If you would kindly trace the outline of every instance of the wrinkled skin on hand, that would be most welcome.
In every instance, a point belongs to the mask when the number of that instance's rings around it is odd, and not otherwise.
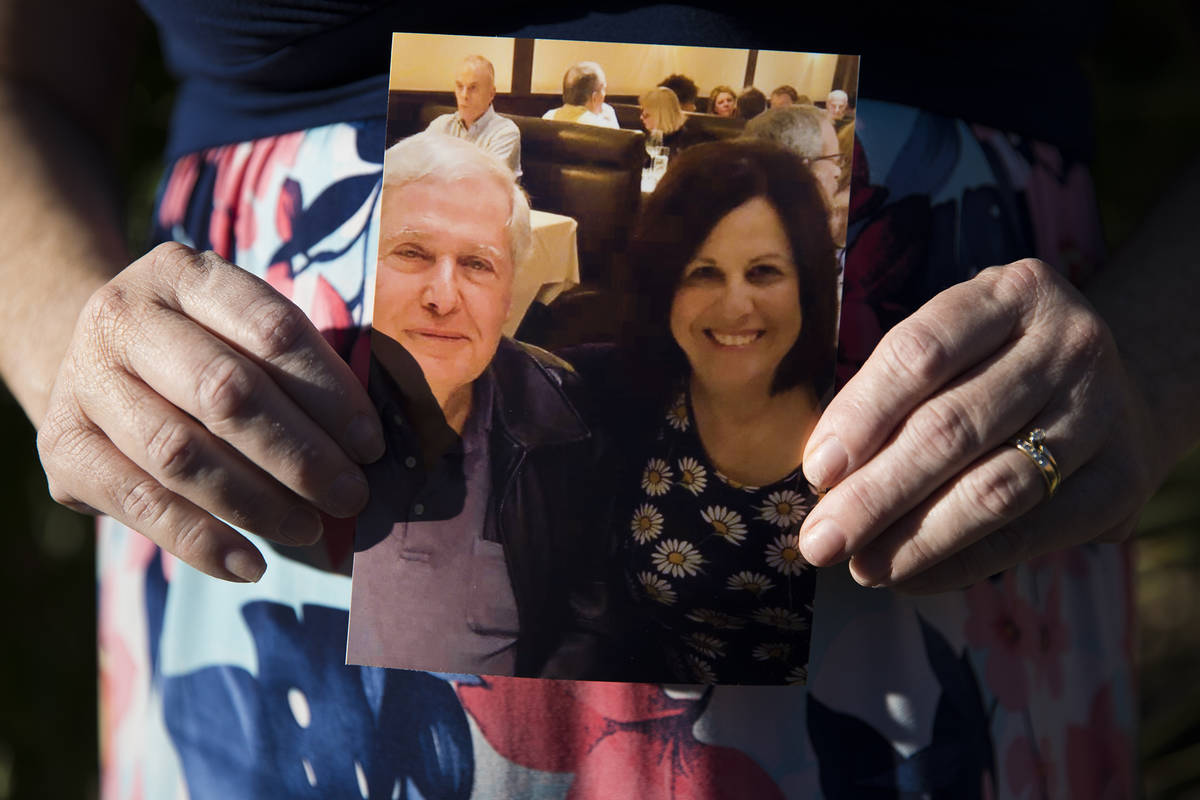
[[[963,587],[1039,555],[1088,541],[1120,541],[1132,533],[1139,510],[1165,476],[1168,466],[1161,438],[1169,434],[1156,430],[1139,387],[1131,378],[1107,326],[1082,295],[1045,263],[1030,259],[991,269],[938,295],[886,334],[859,372],[839,392],[822,415],[806,447],[803,470],[814,486],[831,487],[803,524],[800,545],[805,558],[821,567],[849,559],[852,576],[861,584],[925,593]],[[1041,471],[1011,441],[1040,426],[1062,474],[1062,484],[1050,501]]]
[[[297,307],[259,279],[211,253],[202,253],[168,242],[133,263],[93,295],[80,315],[38,435],[38,447],[53,499],[76,510],[107,513],[198,569],[225,580],[258,580],[266,566],[259,552],[225,521],[284,545],[311,544],[323,533],[319,511],[339,518],[355,515],[367,501],[367,485],[359,465],[377,459],[384,449],[378,418],[361,384]]]

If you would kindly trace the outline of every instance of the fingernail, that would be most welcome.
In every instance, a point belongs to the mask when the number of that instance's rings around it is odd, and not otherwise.
[[[230,573],[245,582],[254,583],[260,579],[266,570],[266,564],[262,557],[257,551],[240,548],[228,551],[225,555],[223,562],[224,568]]]
[[[801,550],[804,557],[808,562],[818,566],[824,566],[833,563],[843,556],[846,545],[845,536],[837,523],[829,518],[817,522],[803,537],[800,543]]]
[[[352,456],[359,463],[372,463],[382,456],[385,449],[382,430],[377,420],[374,416],[366,414],[359,414],[354,417],[349,424],[346,431],[346,440]]]
[[[883,588],[885,579],[889,578],[890,565],[887,559],[873,552],[859,552],[852,560],[849,566],[852,578],[859,584],[866,588]]]
[[[293,507],[283,518],[278,530],[279,537],[288,542],[300,545],[309,545],[315,543],[321,536],[323,529],[323,525],[319,515],[315,510],[305,507]]]
[[[803,464],[803,470],[807,479],[812,485],[822,489],[827,489],[840,480],[848,465],[848,457],[844,449],[836,438],[830,437],[823,441],[812,454]]]
[[[355,472],[345,472],[338,476],[330,487],[329,498],[329,510],[332,516],[345,518],[357,514],[366,504],[369,493],[367,481],[361,473]]]

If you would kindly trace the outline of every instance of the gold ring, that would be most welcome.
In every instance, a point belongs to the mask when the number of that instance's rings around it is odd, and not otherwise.
[[[1027,455],[1039,469],[1047,487],[1047,500],[1055,494],[1061,482],[1061,476],[1055,459],[1045,444],[1046,434],[1042,428],[1035,428],[1023,436],[1014,439],[1013,443],[1019,450]]]

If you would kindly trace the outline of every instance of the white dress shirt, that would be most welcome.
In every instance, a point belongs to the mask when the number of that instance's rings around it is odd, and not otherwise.
[[[517,177],[521,175],[520,152],[520,133],[516,123],[496,113],[491,105],[469,128],[463,121],[459,112],[439,116],[430,123],[427,130],[452,136],[472,142],[485,151],[491,153],[509,166]]]

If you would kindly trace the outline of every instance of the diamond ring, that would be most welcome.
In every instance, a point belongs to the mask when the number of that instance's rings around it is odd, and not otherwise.
[[[1013,440],[1013,444],[1022,452],[1026,454],[1039,469],[1047,487],[1047,500],[1055,494],[1061,482],[1061,476],[1056,461],[1045,443],[1046,437],[1045,431],[1040,428],[1034,428],[1022,437],[1018,437]]]

